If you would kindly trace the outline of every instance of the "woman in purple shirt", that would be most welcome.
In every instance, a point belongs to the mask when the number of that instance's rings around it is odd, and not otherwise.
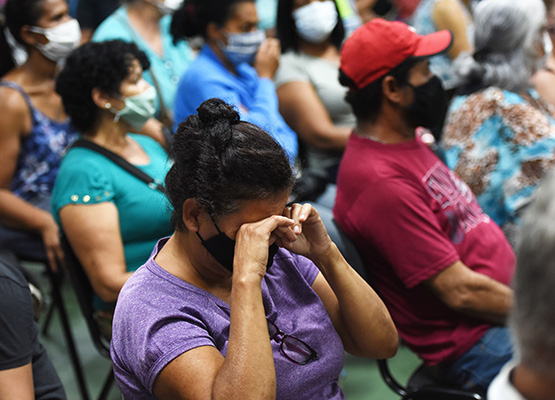
[[[344,350],[359,356],[379,358],[391,357],[396,353],[398,341],[395,327],[383,303],[366,283],[347,263],[329,237],[315,209],[310,204],[286,206],[293,182],[292,171],[285,152],[267,133],[254,125],[240,120],[238,112],[219,99],[209,99],[178,128],[170,154],[175,162],[166,178],[167,194],[174,208],[172,219],[175,229],[173,236],[160,241],[148,261],[125,284],[119,296],[114,318],[112,353],[116,378],[125,398],[142,399],[165,398],[210,399],[344,399],[337,382],[343,363]]]

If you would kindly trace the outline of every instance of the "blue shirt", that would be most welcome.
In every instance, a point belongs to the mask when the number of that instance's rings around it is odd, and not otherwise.
[[[92,40],[98,42],[116,39],[120,39],[129,42],[134,42],[147,56],[151,64],[150,71],[145,71],[144,77],[151,85],[155,86],[152,77],[153,73],[159,87],[164,105],[168,110],[172,110],[177,89],[181,76],[193,59],[193,53],[186,41],[181,41],[174,45],[170,32],[171,16],[167,15],[161,18],[159,23],[160,31],[162,36],[163,54],[159,54],[151,48],[149,44],[135,30],[130,23],[126,6],[122,6],[99,25],[94,34]],[[156,104],[157,112],[159,109],[159,103]]]
[[[536,91],[530,91],[525,96],[495,87],[491,87],[468,95],[457,96],[453,99],[442,139],[446,163],[462,179],[467,183],[477,198],[483,210],[501,227],[508,223],[518,224],[520,211],[529,203],[544,174],[555,166],[555,121],[547,104],[541,99]]]
[[[198,57],[190,66],[183,76],[179,85],[174,108],[175,116],[174,129],[191,114],[196,114],[201,103],[208,99],[217,97],[236,107],[241,115],[241,119],[252,123],[260,127],[270,134],[284,149],[293,163],[298,153],[298,143],[296,134],[285,122],[279,113],[277,96],[274,84],[270,79],[259,77],[255,69],[246,63],[237,66],[237,75],[230,72],[223,64],[209,46],[205,44]]]

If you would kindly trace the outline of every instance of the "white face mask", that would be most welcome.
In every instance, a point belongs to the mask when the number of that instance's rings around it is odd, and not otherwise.
[[[338,14],[334,2],[328,0],[323,2],[319,1],[313,2],[302,7],[296,10],[292,13],[299,36],[306,41],[313,43],[320,43],[328,38],[338,22]]]
[[[156,0],[154,4],[156,5],[162,14],[167,15],[172,14],[179,9],[184,0]]]
[[[552,54],[553,48],[553,44],[551,38],[548,33],[549,32],[545,32],[543,33],[542,42],[544,51],[546,60],[550,58]]]
[[[79,24],[75,18],[51,28],[30,27],[30,31],[42,34],[48,39],[48,42],[44,44],[37,44],[36,47],[44,56],[53,61],[57,62],[65,58],[75,49],[79,46],[81,39],[81,32]]]

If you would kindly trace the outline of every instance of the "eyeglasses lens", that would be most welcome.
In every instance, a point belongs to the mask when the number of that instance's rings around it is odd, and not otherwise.
[[[296,337],[285,334],[279,330],[279,329],[272,321],[268,321],[269,338],[274,340],[278,343],[280,343],[280,350],[287,358],[296,363],[302,365],[306,364],[317,357],[317,353],[305,343]]]

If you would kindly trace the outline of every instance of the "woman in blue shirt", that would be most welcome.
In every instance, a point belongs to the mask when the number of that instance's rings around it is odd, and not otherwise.
[[[175,40],[203,36],[205,43],[198,57],[184,74],[179,85],[174,107],[175,117],[175,127],[196,111],[202,102],[210,98],[218,97],[236,107],[243,119],[261,127],[270,133],[286,151],[291,161],[295,160],[298,150],[297,135],[287,125],[279,113],[277,97],[272,79],[278,66],[280,51],[279,41],[275,39],[266,39],[264,33],[257,28],[258,19],[254,0],[186,0],[181,7],[174,15],[171,28]]]

